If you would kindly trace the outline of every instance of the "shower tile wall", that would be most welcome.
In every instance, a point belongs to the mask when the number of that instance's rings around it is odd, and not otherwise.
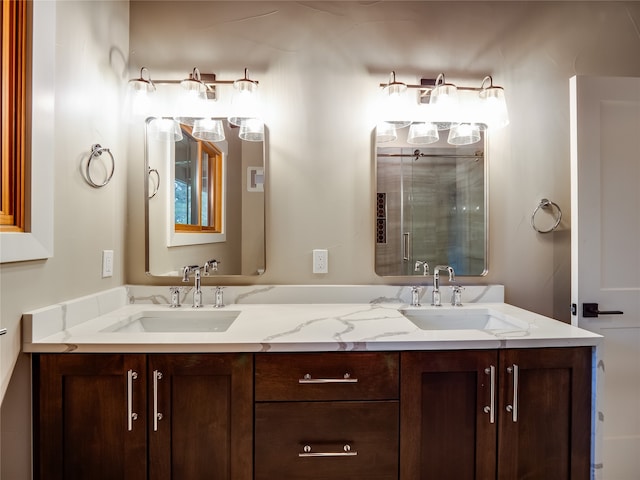
[[[376,244],[376,271],[379,275],[390,276],[414,274],[413,266],[416,260],[426,260],[431,267],[440,264],[452,265],[457,272],[472,272],[477,275],[483,271],[485,243],[484,230],[479,222],[484,215],[484,167],[482,159],[430,158],[412,158],[413,149],[399,148],[383,148],[378,152],[407,154],[407,157],[378,157],[377,192],[386,196],[386,242]],[[410,253],[407,260],[403,260],[403,235],[408,233],[410,237]]]

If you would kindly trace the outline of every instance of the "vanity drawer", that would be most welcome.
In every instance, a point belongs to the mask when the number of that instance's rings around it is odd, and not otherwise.
[[[260,403],[255,405],[255,461],[254,468],[255,480],[293,479],[300,480],[389,480],[398,478],[399,438],[399,403],[395,401],[381,401],[347,402],[296,402]]]
[[[397,352],[339,352],[334,353],[266,354],[260,354],[255,356],[255,401],[355,400],[376,400],[399,399],[399,356]]]

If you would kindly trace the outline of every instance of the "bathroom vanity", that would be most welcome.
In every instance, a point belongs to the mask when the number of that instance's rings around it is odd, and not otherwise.
[[[196,309],[226,319],[212,331],[176,331],[168,316],[183,319],[195,312],[189,307],[168,315],[163,331],[145,330],[143,319],[168,310],[164,304],[129,304],[101,313],[109,299],[95,302],[98,314],[81,321],[69,313],[83,308],[63,306],[60,318],[52,309],[25,314],[25,350],[33,353],[34,391],[34,478],[151,479],[185,478],[270,479],[490,479],[588,479],[591,466],[592,358],[599,336],[503,303],[479,303],[456,307],[413,307],[384,296],[382,303],[322,304],[231,304],[221,309]],[[450,324],[433,327],[443,319]]]

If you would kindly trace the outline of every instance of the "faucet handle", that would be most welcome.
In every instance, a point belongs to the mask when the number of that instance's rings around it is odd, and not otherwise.
[[[218,270],[218,265],[223,262],[214,259],[212,259],[204,263],[204,274],[205,276],[209,276],[212,271],[214,272]]]
[[[182,287],[181,287],[174,286],[170,287],[171,298],[169,307],[176,308],[181,306],[180,298],[180,294],[182,291]]]
[[[465,288],[459,285],[451,285],[452,296],[451,297],[451,305],[454,306],[462,306],[462,302],[461,298],[462,292]]]
[[[411,306],[417,306],[415,307],[421,306],[420,301],[420,294],[423,288],[422,286],[417,285],[411,287],[411,293],[412,297],[411,302]]]
[[[216,286],[214,290],[214,294],[215,300],[214,307],[217,308],[221,308],[225,306],[224,303],[223,291],[224,287],[220,286]]]

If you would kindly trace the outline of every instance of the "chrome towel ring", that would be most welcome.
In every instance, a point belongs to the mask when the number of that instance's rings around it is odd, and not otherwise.
[[[91,186],[95,188],[99,188],[103,187],[108,184],[113,176],[115,169],[115,163],[114,158],[112,154],[108,148],[103,147],[99,144],[94,144],[91,148],[91,153],[87,162],[85,179]],[[92,160],[101,156],[105,152],[109,155],[111,166],[110,171],[108,168],[106,178],[103,183],[98,183],[94,181],[91,175],[91,164]]]
[[[561,221],[562,217],[562,212],[560,208],[556,203],[549,200],[543,197],[535,209],[531,217],[531,225],[534,230],[539,233],[549,233],[557,229]],[[550,210],[552,214],[554,208],[556,212],[555,215],[555,223],[551,228],[544,230],[539,229],[536,225],[535,222],[536,215],[540,209],[545,210]]]

